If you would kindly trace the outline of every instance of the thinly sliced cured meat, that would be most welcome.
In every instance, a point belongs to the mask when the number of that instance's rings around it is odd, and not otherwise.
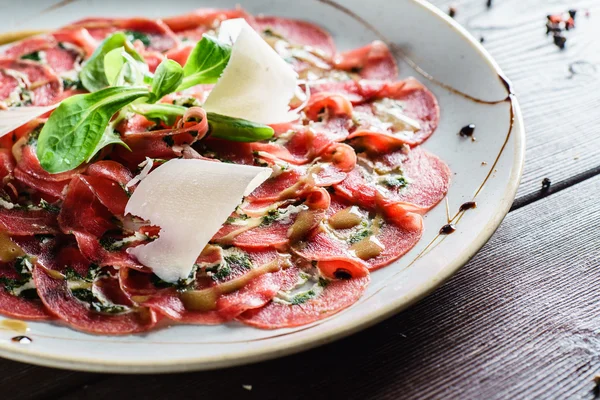
[[[396,62],[387,45],[380,41],[376,41],[364,47],[337,54],[334,60],[334,66],[340,69],[356,73],[363,79],[376,80],[397,80],[398,70]]]
[[[304,46],[309,46],[320,51],[328,58],[332,58],[335,53],[335,45],[331,36],[326,30],[314,24],[304,21],[286,18],[270,16],[260,16],[255,18],[256,28],[264,34],[280,37],[292,44]]]
[[[311,294],[309,290],[303,297],[296,297],[290,302],[273,301],[261,308],[246,311],[236,319],[245,324],[264,329],[273,329],[286,328],[304,325],[326,318],[337,313],[355,303],[361,297],[371,279],[366,274],[363,278],[341,279],[326,282],[319,294]],[[299,269],[294,269],[298,276],[303,272]],[[313,293],[317,290],[313,289]]]
[[[120,146],[116,151],[116,155],[123,164],[131,169],[133,169],[147,157],[151,158],[168,159],[174,158],[182,156],[183,146],[188,146],[201,139],[205,136],[208,131],[208,123],[205,117],[199,122],[194,121],[186,122],[185,118],[179,121],[176,128],[137,132],[127,132],[122,134],[123,141],[128,145],[129,149]],[[194,108],[190,108],[188,113],[193,113]]]
[[[397,259],[413,247],[421,237],[422,231],[422,217],[399,206],[390,204],[382,205],[382,210],[374,215],[366,210],[358,208],[340,197],[333,196],[331,206],[328,212],[327,228],[314,231],[307,239],[293,247],[296,253],[306,259],[320,261],[336,261],[338,266],[352,277],[365,275],[361,265],[371,270],[375,270]],[[331,265],[326,263],[322,272],[335,275]],[[341,261],[347,261],[347,267],[342,267]]]
[[[120,270],[121,285],[133,301],[151,308],[173,320],[185,323],[216,324],[229,321],[248,309],[261,307],[272,299],[282,285],[282,280],[285,275],[283,270],[290,262],[273,250],[259,251],[222,250],[217,246],[204,251],[197,261],[200,270],[196,272],[195,278],[179,291],[175,286],[159,282],[151,274],[125,269]]]
[[[165,52],[179,45],[179,39],[163,21],[143,18],[118,19],[102,18],[90,18],[75,22],[69,27],[78,27],[87,29],[93,38],[98,40],[102,40],[114,32],[119,31],[125,31],[130,34],[130,38],[133,42],[140,41],[146,50],[152,51]]]
[[[170,27],[178,36],[184,40],[199,41],[204,33],[217,28],[222,21],[235,18],[243,18],[252,26],[254,26],[254,18],[240,7],[232,10],[216,9],[198,9],[186,14],[163,19],[166,25]]]
[[[271,208],[266,215],[249,219],[241,219],[233,217],[233,221],[222,226],[220,230],[214,235],[211,241],[224,245],[232,245],[244,249],[284,248],[288,243],[300,240],[319,224],[329,206],[329,194],[323,189],[313,189],[302,203],[298,205],[290,205],[280,208]]]
[[[333,143],[322,152],[317,163],[307,166],[296,166],[288,165],[280,167],[281,171],[270,178],[249,195],[245,199],[252,203],[257,202],[274,201],[300,198],[315,187],[325,187],[340,183],[347,177],[347,173],[352,171],[356,164],[356,154],[350,146],[340,143]]]
[[[0,313],[15,318],[31,320],[43,320],[52,318],[38,297],[31,273],[36,264],[35,257],[42,256],[42,252],[47,252],[53,244],[51,240],[42,239],[32,236],[23,236],[10,240],[6,234],[0,232]],[[41,240],[47,241],[42,245]]]
[[[84,167],[80,167],[74,170],[56,174],[50,174],[41,167],[34,148],[31,144],[23,143],[18,143],[13,147],[13,151],[19,154],[17,165],[13,173],[16,179],[23,184],[34,189],[42,195],[42,197],[51,202],[64,197],[65,188],[74,176],[83,171]]]
[[[47,66],[41,64],[34,61],[5,58],[0,60],[0,103],[0,107],[4,107],[30,105],[42,106],[52,104],[59,98],[63,91],[62,82],[55,72]]]
[[[96,46],[96,42],[85,29],[68,30],[58,31],[47,35],[34,37],[20,42],[7,49],[4,53],[5,57],[26,59],[34,61],[47,65],[54,71],[62,75],[63,73],[72,71],[76,74],[83,60],[92,54]]]
[[[356,202],[364,207],[372,207],[380,196],[392,202],[409,203],[414,211],[424,213],[440,202],[446,194],[450,185],[451,172],[447,165],[436,156],[418,147],[407,152],[402,150],[391,153],[372,159],[372,167],[357,166],[348,176],[345,180],[335,186],[336,193],[350,201]]]
[[[0,313],[13,318],[32,320],[45,320],[53,318],[47,312],[44,306],[35,293],[35,287],[32,287],[26,295],[17,295],[10,293],[8,287],[14,282],[19,282],[22,278],[16,271],[11,263],[4,263],[0,262]],[[30,298],[24,296],[34,295],[36,297]]]
[[[13,208],[5,208],[5,206],[0,206],[0,232],[4,232],[13,236],[26,236],[40,234],[53,234],[58,232],[57,213],[43,209],[29,209],[18,206],[13,206]]]
[[[42,301],[50,312],[73,328],[83,331],[92,333],[117,335],[141,332],[151,329],[157,323],[157,316],[151,309],[137,307],[124,295],[120,294],[117,278],[109,273],[88,278],[93,272],[89,263],[75,248],[67,247],[62,249],[51,266],[36,267],[33,272],[36,288]]]
[[[383,153],[392,151],[404,144],[415,146],[425,141],[436,130],[439,120],[439,107],[435,96],[424,86],[412,77],[405,80],[387,84],[383,86],[376,96],[379,100],[359,107],[355,107],[354,117],[358,124],[357,128],[348,138],[357,138],[358,143],[374,152]]]

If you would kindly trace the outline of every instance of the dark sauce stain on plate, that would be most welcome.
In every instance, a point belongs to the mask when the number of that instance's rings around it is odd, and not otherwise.
[[[19,335],[21,336],[16,336],[12,338],[11,337],[11,341],[16,343],[23,344],[29,344],[33,342],[34,341],[30,338],[31,337]]]
[[[465,211],[471,209],[473,209],[477,207],[477,203],[474,201],[469,201],[464,203],[460,206],[459,211]]]
[[[442,227],[439,232],[440,235],[448,235],[453,233],[457,230],[456,229],[454,224],[447,224],[443,226]]]

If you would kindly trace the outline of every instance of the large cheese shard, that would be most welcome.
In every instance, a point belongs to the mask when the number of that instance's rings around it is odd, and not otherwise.
[[[152,269],[155,274],[164,281],[173,282],[188,277],[197,258],[205,246],[239,204],[244,196],[250,193],[271,175],[272,169],[193,159],[173,159],[158,167],[143,179],[127,203],[125,212],[140,217],[161,228],[159,238],[148,244],[128,249],[129,254],[133,255],[144,265]]]
[[[230,59],[221,77],[207,98],[203,106],[206,111],[266,124],[289,122],[298,119],[297,112],[290,111],[289,106],[290,101],[294,95],[297,85],[297,75],[293,68],[280,57],[247,23],[243,18],[223,21],[220,28],[219,39],[228,39],[234,42]]]
[[[27,107],[13,108],[5,110],[0,110],[0,138],[19,127],[55,108],[59,105],[57,104],[49,106],[41,107]]]

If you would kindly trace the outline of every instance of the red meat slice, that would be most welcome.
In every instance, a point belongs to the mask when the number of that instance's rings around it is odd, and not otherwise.
[[[396,62],[387,45],[380,41],[376,41],[366,46],[338,54],[334,59],[334,68],[358,73],[362,79],[377,80],[397,80],[398,70]]]
[[[213,237],[210,241],[226,245],[234,245],[239,248],[246,249],[283,248],[291,241],[301,239],[299,238],[290,238],[291,228],[302,217],[303,231],[308,232],[317,226],[323,218],[330,204],[329,195],[325,189],[314,189],[306,195],[306,199],[303,203],[308,209],[293,213],[290,211],[278,210],[281,214],[281,218],[273,221],[270,221],[264,217],[259,217],[253,220],[246,221],[247,225],[224,224],[221,228]]]
[[[137,308],[125,295],[116,295],[115,290],[118,286],[118,281],[110,276],[102,279],[102,292],[109,295],[113,301],[118,301],[120,305],[130,307],[130,311],[125,313],[111,314],[97,312],[89,308],[86,304],[75,297],[70,290],[66,279],[56,276],[56,272],[63,273],[67,267],[72,268],[84,277],[89,267],[89,262],[74,248],[66,247],[61,250],[51,268],[47,266],[35,268],[33,274],[38,293],[43,302],[50,312],[74,328],[86,332],[101,334],[119,335],[146,331],[154,327],[157,321],[157,316],[152,310],[145,308]]]
[[[63,198],[65,188],[74,176],[83,171],[84,167],[80,167],[71,171],[55,174],[50,174],[41,167],[34,148],[31,145],[18,143],[14,146],[18,148],[20,155],[17,165],[13,173],[17,180],[28,187],[35,190],[40,193],[43,198],[50,202]]]
[[[7,97],[12,93],[16,93],[26,105],[29,104],[27,98],[31,94],[30,104],[40,106],[51,104],[58,100],[63,91],[62,83],[60,79],[51,68],[33,61],[25,60],[18,60],[5,58],[0,60],[0,95],[0,108],[3,103],[7,106],[11,106],[13,102]]]
[[[184,146],[188,146],[201,139],[205,136],[208,130],[207,118],[203,118],[200,122],[191,121],[187,122],[180,121],[175,128],[150,131],[145,130],[141,131],[130,131],[138,126],[137,122],[133,127],[127,123],[123,125],[119,128],[122,133],[122,139],[129,146],[130,150],[120,146],[114,150],[115,158],[130,169],[134,169],[143,161],[148,157],[153,158],[168,159],[181,157]]]
[[[369,274],[359,278],[354,278],[346,280],[335,280],[328,283],[321,294],[300,304],[284,304],[272,301],[263,307],[246,311],[236,319],[245,324],[264,329],[273,329],[294,327],[308,324],[328,317],[337,313],[355,303],[363,294],[370,280]],[[300,269],[292,268],[297,276],[301,271]]]
[[[356,155],[354,151],[350,146],[340,143],[334,143],[322,152],[317,163],[310,166],[288,166],[284,171],[277,175],[270,178],[261,185],[246,198],[250,203],[282,200],[300,198],[308,191],[312,190],[312,186],[325,187],[340,183],[347,177],[347,173],[352,171],[356,164]]]
[[[57,73],[72,71],[76,68],[76,64],[82,61],[82,58],[87,58],[92,54],[96,46],[95,40],[83,29],[75,29],[58,31],[48,35],[34,37],[20,42],[7,49],[4,54],[8,58],[19,58],[40,51],[45,52],[45,63]],[[77,47],[73,49],[60,46],[60,43],[68,43]]]
[[[4,207],[0,207],[0,230],[12,236],[26,236],[40,234],[53,234],[58,232],[57,214],[43,209],[35,209],[29,210],[22,208],[16,208],[9,209]]]
[[[314,24],[304,21],[271,16],[260,16],[255,18],[257,30],[262,31],[269,29],[276,35],[283,37],[292,44],[306,46],[310,46],[323,52],[326,57],[332,58],[336,51],[334,42],[330,34],[322,28]]]
[[[0,282],[0,314],[14,318],[30,320],[45,320],[53,318],[50,314],[48,314],[42,302],[36,299],[28,299],[20,296],[16,296],[12,294],[5,289],[4,284]],[[11,263],[4,263],[0,262],[0,279],[20,279]]]
[[[359,138],[357,142],[374,152],[383,153],[392,151],[404,144],[416,146],[425,141],[436,130],[439,120],[440,110],[435,96],[423,85],[413,78],[387,84],[376,94],[377,98],[383,99],[387,98],[397,100],[403,109],[402,113],[420,123],[420,129],[414,133],[398,135],[391,129],[382,129],[378,118],[370,105],[361,106],[359,111],[367,118],[348,138]]]
[[[240,8],[229,10],[204,8],[196,10],[186,14],[163,19],[166,25],[170,27],[177,35],[178,37],[189,40],[197,41],[201,40],[203,34],[208,31],[216,28],[224,20],[238,18],[244,18],[250,25],[254,25],[254,18],[246,12]]]
[[[355,168],[344,181],[335,186],[336,193],[350,201],[355,202],[366,208],[370,208],[376,203],[378,195],[391,202],[407,203],[413,211],[424,214],[442,200],[448,191],[451,176],[451,172],[447,165],[436,156],[419,147],[410,150],[407,155],[404,151],[398,151],[381,156],[372,160],[380,170],[400,168],[408,183],[406,187],[396,186],[385,183],[394,175],[372,173],[361,167]]]
[[[258,268],[274,263],[272,272],[266,272],[251,279],[241,288],[218,295],[213,304],[208,305],[204,310],[193,310],[187,309],[180,293],[173,287],[161,288],[154,285],[151,274],[123,268],[120,272],[121,286],[132,300],[144,306],[149,307],[171,319],[184,323],[215,324],[223,323],[233,319],[246,310],[262,306],[272,299],[281,286],[286,271],[276,270],[286,265],[287,261],[276,252],[271,250],[266,251],[246,251],[254,267]],[[226,278],[212,279],[205,275],[199,274],[194,284],[194,290],[210,289],[244,276],[252,271],[238,265],[232,265],[230,274]],[[198,258],[197,264],[218,262],[222,261],[220,254],[213,252],[205,253]]]
[[[151,51],[165,52],[179,45],[179,39],[163,21],[141,18],[120,19],[100,18],[90,18],[78,21],[70,25],[70,28],[75,27],[86,28],[94,39],[102,40],[114,32],[119,31],[129,31],[143,33],[148,36],[149,44],[144,46],[146,50]]]
[[[418,214],[411,212],[397,204],[388,204],[382,203],[383,222],[378,229],[371,227],[368,235],[377,239],[383,247],[380,253],[373,257],[362,260],[356,256],[348,239],[353,232],[362,227],[339,229],[334,230],[344,238],[335,237],[333,230],[315,230],[307,240],[298,244],[293,248],[296,253],[305,259],[319,261],[337,261],[332,265],[327,263],[322,266],[318,265],[322,273],[330,277],[335,275],[334,267],[340,268],[353,277],[365,275],[364,267],[373,270],[377,269],[397,259],[413,247],[421,237],[423,227],[422,217]],[[332,205],[328,212],[329,218],[338,211],[353,204],[337,196],[332,196]],[[371,220],[373,225],[377,223],[368,214],[366,210],[361,210],[364,219]],[[339,262],[346,262],[347,266],[342,266]]]

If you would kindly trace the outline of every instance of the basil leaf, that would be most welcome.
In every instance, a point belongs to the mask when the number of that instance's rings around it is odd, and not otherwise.
[[[110,86],[128,86],[140,85],[144,83],[144,72],[139,68],[138,63],[134,58],[125,51],[124,47],[120,47],[110,51],[104,58],[104,69],[107,80]]]
[[[41,165],[45,170],[51,173],[57,173],[67,171],[75,168],[91,157],[97,151],[112,116],[127,105],[140,98],[149,96],[149,90],[144,87],[111,87],[92,93],[73,96],[64,100],[52,114],[42,129],[38,138],[37,155]]]
[[[186,107],[162,103],[151,104],[144,103],[140,104],[130,105],[132,111],[154,121],[161,121],[170,126],[174,125],[178,117],[183,116],[187,109]]]
[[[84,64],[80,73],[80,78],[83,85],[89,92],[95,92],[110,86],[105,71],[105,65],[104,58],[110,51],[121,47],[137,62],[141,70],[146,71],[147,67],[143,58],[137,52],[127,37],[123,32],[117,32],[105,39],[98,47],[86,63]]]
[[[274,134],[274,130],[268,126],[252,122],[247,120],[235,118],[209,112],[207,115],[209,127],[209,132],[212,137],[224,139],[231,141],[246,142],[251,142],[263,140],[271,138]]]
[[[164,59],[157,68],[152,83],[152,90],[154,102],[159,100],[166,95],[175,92],[182,82],[183,81],[184,71],[182,67],[176,62],[172,60]]]
[[[231,53],[231,46],[220,42],[216,39],[209,36],[204,36],[191,53],[184,67],[184,78],[182,83],[176,91],[180,91],[199,84],[209,84],[216,83],[228,63]]]
[[[121,140],[120,136],[114,130],[110,125],[105,130],[100,140],[94,149],[91,154],[86,160],[86,162],[90,162],[95,155],[103,148],[109,145],[116,144],[122,145],[129,150],[131,150],[127,144]]]

